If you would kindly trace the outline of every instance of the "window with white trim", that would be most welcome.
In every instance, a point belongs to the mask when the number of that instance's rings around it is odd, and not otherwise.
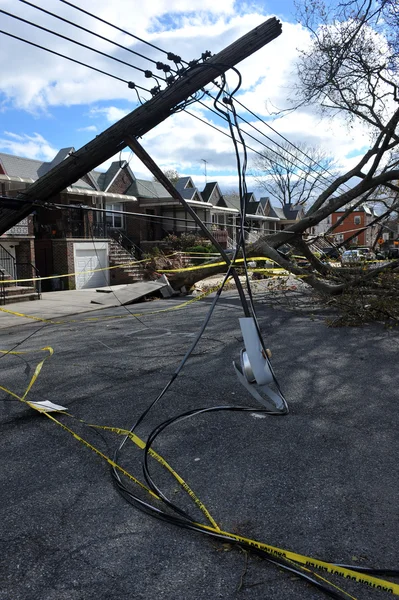
[[[123,228],[123,215],[116,212],[110,212],[106,211],[106,222],[109,227],[114,228]],[[110,211],[123,211],[123,203],[115,203],[113,204],[108,204],[106,208]]]

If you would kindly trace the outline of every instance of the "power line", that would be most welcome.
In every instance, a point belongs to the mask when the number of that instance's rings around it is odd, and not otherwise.
[[[200,121],[224,135],[230,138],[230,134],[220,129],[216,126],[212,124],[186,109],[184,109],[186,113]],[[268,147],[264,143],[259,140],[246,131],[243,131],[244,134],[251,138],[255,141],[262,145]],[[251,146],[247,145],[247,148],[256,154],[262,157],[262,153]],[[284,168],[281,164],[276,161],[275,162],[276,165]],[[211,112],[216,112],[211,109],[207,107]],[[241,142],[239,139],[238,141],[240,144]],[[320,185],[318,187],[322,189]],[[230,202],[230,206],[232,206]]]
[[[168,52],[145,40],[137,36],[126,30],[115,25],[80,7],[75,5],[67,0],[58,0],[61,2],[89,16],[117,30],[145,44],[167,55],[172,54]]]
[[[313,177],[315,181],[322,178],[329,182],[329,179],[310,165],[279,144],[278,143],[240,115],[236,114],[240,119],[267,139],[289,154],[294,157],[295,160],[299,160],[306,167],[317,174],[317,177],[300,166],[295,162],[282,155],[278,151],[263,143],[244,130],[243,132],[247,135],[284,160],[288,162],[294,167],[301,170],[309,176]],[[314,163],[319,165],[323,172],[330,173],[327,169],[309,157]],[[199,103],[212,112],[216,112],[200,100]],[[252,113],[258,120],[267,125],[267,123],[254,113]],[[303,153],[300,148],[287,140],[294,148]],[[285,169],[286,167],[275,161],[271,161],[281,168]],[[211,93],[205,91],[205,94],[214,99]],[[349,186],[343,183],[349,191]],[[262,157],[263,157],[263,153],[257,153]],[[322,189],[320,185],[314,187]],[[240,102],[239,105],[244,106]]]
[[[82,62],[30,41],[20,37],[1,30],[0,31],[3,34],[28,44],[58,56],[85,67],[123,82],[127,84],[130,88],[140,89],[149,93],[152,91],[138,85],[106,72],[102,70]],[[226,132],[224,132],[215,126],[193,114],[188,111],[185,112],[195,117],[204,123],[230,138],[232,136]],[[281,157],[281,155],[253,136],[245,130],[243,133],[251,138],[258,143],[271,150]],[[207,110],[209,110],[218,116],[221,116],[216,112],[205,104],[198,100]],[[262,157],[262,153],[249,146],[248,147],[249,149]],[[283,165],[280,165],[276,160],[274,163],[284,169]],[[293,163],[292,164],[303,171],[303,168]],[[228,120],[224,117],[221,117],[226,121]],[[123,63],[130,66],[129,63]],[[115,59],[122,63],[119,59]]]
[[[150,90],[147,89],[115,75],[113,75],[96,67],[94,67],[83,62],[60,53],[45,47],[38,44],[2,30],[0,30],[0,34],[2,34],[17,40],[55,55],[90,69],[120,81],[127,84],[130,88],[135,89],[135,88],[151,93]]]
[[[94,14],[75,5],[67,0],[59,0],[63,3],[115,29],[141,42],[150,46],[167,55],[172,55],[165,50],[152,44],[128,31],[121,28],[101,18]],[[313,163],[320,167],[322,170],[330,175],[334,175],[329,170],[324,167],[300,148],[279,132],[258,115],[252,111],[237,99],[234,100],[247,112],[251,114],[265,125]],[[174,58],[180,58],[180,62],[188,65],[188,63],[179,57]],[[269,139],[274,143],[281,147],[277,142],[266,136]],[[343,185],[349,190],[350,188],[344,183]],[[216,83],[217,87],[221,87]],[[240,118],[246,122],[241,116]],[[270,150],[274,152],[274,150],[269,148]],[[293,155],[296,159],[298,158]]]
[[[303,167],[302,167],[291,161],[263,142],[256,138],[248,132],[244,130],[243,133],[275,154],[284,160],[288,160],[289,163],[296,168],[306,173]],[[198,100],[198,102],[208,110],[220,116],[216,111],[206,105],[202,101]],[[271,161],[277,166],[283,169],[287,168],[280,163],[276,161]],[[261,157],[263,157],[262,153],[248,146],[249,149],[257,154]],[[310,173],[307,173],[309,176],[313,177],[315,181],[318,181],[316,177]],[[322,189],[320,185],[316,185],[313,187],[319,187],[319,189]],[[236,115],[240,118],[246,122],[240,115]],[[261,135],[267,136],[258,130]],[[223,119],[226,121],[228,119]]]
[[[332,173],[301,149],[271,126],[242,103],[239,100],[235,99],[238,104],[251,114],[288,143],[299,152],[305,156],[313,163],[319,166],[323,171],[332,175]],[[81,12],[122,32],[140,41],[153,47],[159,51],[169,55],[167,51],[153,45],[141,38],[117,26],[102,19],[96,15],[77,6],[66,0],[59,0],[62,2]],[[54,17],[59,18],[68,23],[116,45],[126,51],[135,52],[105,37],[90,31],[70,21],[34,5],[26,0],[20,0],[20,1],[46,13]],[[274,140],[265,134],[241,116],[238,115],[241,120],[246,123],[279,147],[284,150],[284,148]],[[322,177],[328,181],[321,173],[300,159],[288,150],[286,151],[296,160],[300,160],[304,165],[317,173],[318,178]],[[272,148],[264,144],[265,147],[278,156],[286,161],[286,157],[284,157]],[[155,61],[137,53],[140,56],[157,64]],[[290,162],[295,168],[300,168],[295,162]],[[123,61],[118,61],[129,66],[133,66]],[[351,189],[346,184],[342,184],[348,189]],[[212,98],[214,97],[208,92],[206,93]],[[180,61],[186,64],[189,64],[185,61]],[[219,89],[221,87],[215,82]],[[255,141],[260,142],[251,136]],[[302,172],[307,172],[302,168]],[[278,163],[274,163],[281,167]]]
[[[151,77],[165,81],[165,77],[159,76],[155,77],[151,71],[146,71],[146,70],[115,57],[99,50],[89,46],[62,34],[49,29],[45,27],[13,14],[3,10],[0,10],[0,13],[4,14],[12,18],[22,22],[58,37],[81,47],[89,50],[107,58],[115,61],[119,63],[144,73],[146,77]]]
[[[125,65],[136,69],[155,78],[150,71],[146,71],[140,68],[102,52],[94,49],[86,45],[76,41],[66,36],[59,34],[41,26],[11,14],[5,11],[0,11],[9,16],[15,18],[33,26],[41,29],[45,31],[79,45],[85,48],[93,51],[106,57]],[[323,171],[328,172],[329,171],[310,157],[286,138],[280,134],[266,122],[240,102],[237,101],[244,109],[252,114],[259,120],[272,130],[279,135],[299,151],[306,156],[313,162],[321,167]],[[276,142],[271,138],[262,132],[257,128],[240,115],[237,116],[244,122],[278,146],[284,150],[285,150],[281,145]],[[258,143],[262,144],[266,148],[284,160],[287,160],[287,158],[283,156],[275,150],[271,148],[247,132],[243,132],[248,136]],[[322,174],[299,158],[295,156],[292,152],[288,151],[296,160],[300,160],[306,167],[309,167],[317,173],[317,177],[312,175],[315,181],[319,178],[322,177],[326,179]],[[92,14],[64,0],[60,0],[76,9],[88,14],[92,17],[106,23],[108,23],[102,19]],[[22,2],[49,14],[57,18],[59,17],[53,13],[52,13],[34,5],[26,0],[19,0]],[[311,174],[306,171],[296,163],[292,161],[289,161],[291,165],[298,169],[302,171],[309,177]],[[79,61],[75,61],[77,63],[102,73],[106,74],[104,71],[97,69]],[[90,33],[94,33],[80,26],[60,17],[62,21],[64,20],[72,25],[82,29]],[[97,36],[111,43],[115,43],[103,36]],[[208,107],[203,103],[201,103],[204,107],[213,112],[217,113]],[[275,161],[275,164],[281,168],[285,168],[284,166]],[[110,76],[120,80],[126,82],[126,81],[110,74],[107,74]],[[116,44],[121,48],[130,51],[130,49],[126,48],[122,45]],[[19,38],[27,43],[34,45],[33,43],[23,39]],[[53,53],[58,54],[46,48],[41,47],[41,48]],[[144,43],[146,41],[138,38],[132,34],[129,34],[135,37]],[[213,98],[210,92],[206,92],[209,97]],[[74,60],[64,55],[60,55],[70,60]],[[161,52],[167,53],[166,51],[158,48]],[[263,157],[262,153],[257,152],[259,156]],[[314,185],[315,188],[318,187],[321,189],[319,185]],[[118,28],[112,24],[108,24],[113,27]],[[220,85],[216,84],[219,88],[220,90]],[[146,89],[141,87],[138,89]],[[41,46],[35,45],[39,48]],[[160,77],[161,80],[165,78]],[[151,90],[144,90],[149,92]],[[123,29],[124,33],[127,33]],[[139,87],[138,85],[133,87]],[[139,56],[144,56],[139,54]],[[139,98],[140,102],[142,100]],[[251,148],[252,152],[254,150]],[[210,125],[209,123],[206,124]]]
[[[88,29],[80,25],[61,16],[36,5],[32,3],[27,0],[19,0],[19,1],[36,9],[55,18],[67,23],[72,26],[110,43],[122,49],[138,56],[154,64],[157,64],[157,62],[149,57],[122,45],[102,35]]]
[[[245,111],[251,114],[260,121],[267,127],[292,146],[297,150],[327,173],[333,176],[333,174],[314,159],[307,154],[307,153],[297,146],[286,137],[279,132],[263,119],[258,115],[252,111],[238,100],[235,97],[235,102],[244,108]],[[349,190],[350,188],[346,184],[342,184],[345,185]]]
[[[86,211],[91,211],[99,213],[114,214],[130,217],[135,217],[138,221],[150,219],[154,222],[162,225],[164,220],[169,221],[185,223],[190,225],[195,222],[193,220],[181,217],[171,217],[160,215],[154,215],[114,209],[90,207],[91,206],[80,204],[64,204],[55,202],[50,204],[51,206],[31,203],[35,206],[49,210],[56,208],[69,210],[78,209]],[[241,225],[226,225],[226,227],[230,227],[236,229],[241,229]],[[216,225],[211,221],[204,221],[202,222],[206,225]],[[246,215],[246,220],[251,219],[252,215]],[[250,230],[250,226],[244,226],[245,229]],[[198,226],[190,228],[198,230]],[[274,220],[268,222],[272,223],[277,222]],[[205,202],[203,207],[206,208]],[[211,210],[210,206],[206,207]],[[238,213],[236,216],[241,217]]]

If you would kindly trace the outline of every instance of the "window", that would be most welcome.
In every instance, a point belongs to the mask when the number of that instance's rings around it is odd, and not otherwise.
[[[335,237],[335,241],[338,242],[343,242],[344,240],[344,235],[342,234],[337,234]]]
[[[361,217],[359,216],[354,216],[354,224],[356,225],[360,225],[361,223]]]
[[[106,212],[106,222],[109,227],[114,228],[123,228],[123,216],[124,215],[112,212]],[[123,211],[123,203],[115,203],[106,206],[111,211]]]

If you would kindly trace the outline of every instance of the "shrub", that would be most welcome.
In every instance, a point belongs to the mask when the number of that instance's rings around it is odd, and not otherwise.
[[[195,253],[209,253],[211,252],[211,248],[210,246],[196,245],[194,246],[188,247],[186,250],[186,252]]]

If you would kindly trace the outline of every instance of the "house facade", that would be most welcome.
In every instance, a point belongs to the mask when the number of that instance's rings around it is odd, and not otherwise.
[[[113,278],[115,283],[120,283],[125,273],[116,270],[108,271],[111,261],[112,240],[108,239],[107,220],[101,207],[112,206],[121,202],[132,204],[138,203],[135,197],[126,197],[125,192],[131,184],[129,177],[123,174],[115,185],[115,168],[104,174],[96,171],[91,172],[50,200],[59,206],[51,210],[44,208],[36,208],[31,215],[2,235],[0,243],[0,266],[10,278],[12,257],[14,258],[14,270],[18,279],[37,276],[54,278],[42,282],[42,291],[54,289],[75,289],[108,285]],[[52,162],[43,162],[0,153],[0,179],[2,195],[12,198],[22,191],[73,152],[73,147],[60,150]],[[74,273],[69,278],[57,278],[53,276]],[[31,265],[30,270],[22,269],[22,263]],[[111,186],[118,187],[118,191],[110,192]],[[86,207],[91,210],[82,209],[82,204]]]
[[[263,197],[259,199],[265,215],[277,220],[276,226],[278,231],[283,230],[289,226],[302,219],[305,214],[304,206],[298,205],[286,204],[283,206],[279,207],[272,205],[271,201],[269,197]]]
[[[383,223],[380,226],[378,242],[380,249],[384,252],[390,257],[395,258],[399,258],[399,220],[396,218],[387,220]]]
[[[199,233],[199,227],[182,205],[158,182],[136,178],[126,161],[114,161],[106,172],[92,171],[49,200],[55,208],[36,207],[32,214],[1,236],[0,244],[0,268],[14,278],[41,276],[53,278],[43,282],[43,291],[58,289],[78,289],[88,287],[101,287],[109,284],[126,283],[137,278],[136,267],[128,264],[163,240],[168,234]],[[241,225],[239,195],[223,195],[217,182],[207,183],[201,191],[190,176],[179,179],[174,186],[197,215],[211,230],[218,242],[225,248],[234,248],[243,228],[246,241],[253,242],[260,236],[278,231],[281,219],[270,203],[259,202],[251,192],[246,195],[246,221]],[[50,163],[0,153],[0,181],[3,206],[39,178],[74,152],[74,148],[66,148],[59,151]],[[70,277],[59,277],[70,272]],[[291,221],[284,215],[287,224]]]
[[[35,255],[33,216],[31,215],[22,220],[15,226],[11,228],[0,236],[0,268],[13,279],[20,278],[28,278],[34,276]],[[35,161],[35,166],[26,165],[24,159],[8,155],[0,155],[0,196],[10,198],[10,201],[3,200],[2,202],[12,207],[12,198],[16,195],[18,191],[25,189],[28,185],[34,181],[33,173],[37,179],[37,170],[40,166],[41,162]],[[7,172],[18,173],[18,177],[9,176]]]
[[[370,226],[370,224],[377,216],[374,212],[373,208],[366,204],[358,207],[337,225],[336,225],[348,208],[347,206],[331,214],[332,222],[334,229],[334,241],[341,245],[355,247],[355,246],[372,248],[378,234],[379,225]]]

